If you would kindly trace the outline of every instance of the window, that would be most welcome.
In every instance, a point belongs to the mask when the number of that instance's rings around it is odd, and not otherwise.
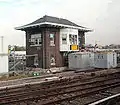
[[[98,60],[100,57],[100,55],[98,55]]]
[[[80,47],[82,47],[82,38],[80,34],[78,37],[79,48]]]
[[[42,43],[41,34],[33,34],[35,35],[31,35],[31,39],[29,41],[31,46],[40,46]]]
[[[55,38],[54,34],[50,34],[50,46],[55,46]]]
[[[101,57],[103,60],[103,53]]]
[[[89,54],[89,57],[91,57],[91,54]]]
[[[74,35],[70,34],[69,36],[69,40],[71,45],[76,44],[77,44],[77,35]]]
[[[67,44],[67,34],[63,34],[62,37],[62,44]]]
[[[50,63],[51,65],[55,65],[55,58],[52,54],[50,58]]]
[[[37,46],[38,42],[38,39],[35,39],[35,43]]]
[[[38,65],[38,56],[35,56],[34,59],[34,66],[37,67]]]

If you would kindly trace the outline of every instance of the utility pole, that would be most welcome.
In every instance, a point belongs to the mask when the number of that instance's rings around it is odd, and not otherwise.
[[[15,71],[15,44],[14,46],[14,73]]]
[[[24,72],[24,61],[23,58],[24,60],[24,55],[22,55],[22,59],[23,69]]]
[[[1,51],[3,54],[3,42],[4,36],[1,36]]]

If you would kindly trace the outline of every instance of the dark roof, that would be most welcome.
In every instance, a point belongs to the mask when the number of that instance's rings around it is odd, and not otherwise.
[[[43,18],[38,19],[35,21],[29,24],[27,24],[27,25],[31,25],[45,22],[48,22],[60,24],[73,26],[85,28],[85,27],[80,26],[66,19],[59,18],[45,15],[46,16],[41,17]],[[26,26],[26,25],[25,25],[25,26]]]
[[[91,30],[85,27],[81,26],[78,25],[66,19],[59,18],[45,15],[46,16],[44,16],[41,18],[31,23],[20,27],[17,27],[14,29],[23,30],[26,28],[39,25],[41,24],[45,24],[43,23],[47,22],[52,24],[53,23],[60,25],[58,24],[62,25],[66,25],[69,26],[78,27],[82,30],[87,31],[91,31]]]

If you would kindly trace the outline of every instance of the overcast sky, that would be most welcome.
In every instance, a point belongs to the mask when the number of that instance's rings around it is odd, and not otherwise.
[[[96,42],[102,45],[109,44],[119,44],[120,42],[120,0],[0,0],[0,36],[6,36],[3,38],[7,39],[9,44],[21,45],[25,45],[25,34],[23,31],[15,30],[14,27],[24,25],[33,21],[45,15],[55,16],[58,17],[65,18],[74,22],[78,24],[79,25],[85,26],[94,30],[95,31],[86,34],[86,43],[92,44]]]

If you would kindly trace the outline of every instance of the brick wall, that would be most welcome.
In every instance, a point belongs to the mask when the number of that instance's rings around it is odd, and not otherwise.
[[[30,46],[29,38],[30,40],[32,33],[33,35],[35,30],[33,29],[31,30],[27,30],[26,33],[26,55],[31,55],[38,54],[38,58],[39,62],[38,61],[39,65],[37,66],[41,68],[43,66],[42,62],[43,64],[42,59],[43,51],[43,47],[41,46]],[[26,66],[29,67],[33,67],[34,65],[34,56],[30,56],[32,57],[27,57],[26,60]],[[41,33],[44,31],[41,30],[40,31],[36,31],[37,33]]]
[[[61,52],[60,54],[60,50],[59,46],[60,48],[59,43],[59,29],[53,28],[46,28],[45,43],[45,52],[46,64],[46,68],[56,67],[60,67],[63,66],[62,57]],[[54,34],[55,36],[55,46],[50,46],[50,34]],[[54,55],[55,59],[55,65],[54,66],[52,65],[51,67],[50,62],[50,56],[53,55]]]
[[[36,29],[31,29],[26,31],[26,53],[27,55],[38,54],[39,66],[41,68],[46,68],[57,67],[61,67],[63,66],[63,62],[62,53],[61,55],[59,48],[60,50],[59,46],[60,48],[59,43],[59,29],[55,28],[45,28],[46,27],[39,29],[40,28]],[[29,40],[31,36],[31,34],[35,34],[33,33],[42,33],[42,38],[43,42],[42,46],[37,47],[35,46],[30,46]],[[32,67],[34,64],[34,57],[27,57],[26,62],[27,67]],[[53,33],[55,36],[55,46],[50,46],[50,36],[49,38],[50,33]],[[54,55],[55,59],[55,64],[54,66],[52,65],[51,67],[50,62],[50,58],[51,54]]]

